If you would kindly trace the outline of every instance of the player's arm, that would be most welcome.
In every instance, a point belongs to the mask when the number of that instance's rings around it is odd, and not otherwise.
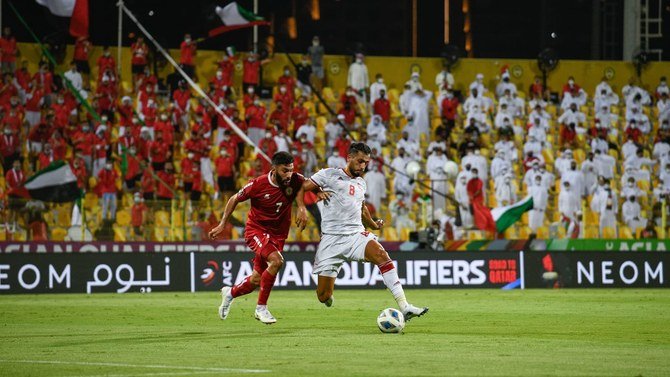
[[[367,228],[374,230],[378,230],[382,228],[384,224],[384,222],[382,219],[374,220],[371,215],[367,207],[364,202],[362,205],[362,219],[363,225]]]
[[[223,216],[219,224],[209,232],[209,238],[213,240],[217,239],[224,231],[225,225],[228,221],[234,210],[239,202],[237,193],[231,197],[228,201],[224,210]]]
[[[331,194],[327,192],[322,190],[322,188],[315,183],[312,179],[306,179],[303,183],[302,187],[303,193],[304,195],[304,192],[314,192],[317,196],[318,200],[323,200],[327,202],[330,197]]]
[[[304,183],[299,190],[295,199],[298,207],[298,212],[296,218],[296,224],[298,227],[298,231],[301,232],[305,228],[307,221],[307,212],[306,207],[304,203],[304,194],[305,192],[304,187]]]

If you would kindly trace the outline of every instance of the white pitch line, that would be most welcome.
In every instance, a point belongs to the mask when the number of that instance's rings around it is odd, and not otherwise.
[[[212,372],[210,371],[191,371],[187,372],[168,372],[154,373],[132,374],[115,374],[93,375],[86,375],[68,376],[71,377],[137,377],[160,376],[182,376],[187,375],[185,376],[200,374],[207,374]]]
[[[209,372],[223,372],[246,373],[267,373],[271,370],[253,369],[221,368],[211,367],[182,366],[160,365],[147,365],[137,364],[115,363],[91,362],[61,361],[33,360],[0,360],[0,363],[14,363],[37,364],[71,365],[94,366],[122,367],[133,368],[162,369],[176,369]]]

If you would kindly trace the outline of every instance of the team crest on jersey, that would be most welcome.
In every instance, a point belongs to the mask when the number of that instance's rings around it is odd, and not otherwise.
[[[289,196],[293,193],[293,189],[291,187],[287,187],[289,188],[286,188],[285,192],[287,196]]]
[[[270,195],[269,194],[265,194],[264,197],[264,199],[269,199],[270,197]]]

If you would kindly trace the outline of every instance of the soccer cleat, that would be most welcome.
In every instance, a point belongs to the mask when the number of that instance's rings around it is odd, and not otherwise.
[[[423,315],[428,312],[429,308],[428,307],[420,308],[414,306],[410,304],[406,304],[408,305],[402,310],[404,317],[405,321],[409,321],[411,319],[415,317],[419,317]]]
[[[277,321],[273,315],[272,315],[267,308],[264,309],[256,309],[255,311],[254,318],[265,324],[272,324],[277,322]]]
[[[225,287],[221,288],[222,302],[218,309],[220,320],[225,320],[226,319],[230,309],[233,300],[232,296],[229,296],[229,292],[231,291],[231,287]]]
[[[335,297],[331,296],[324,302],[322,303],[327,307],[332,307],[334,303],[334,298]]]

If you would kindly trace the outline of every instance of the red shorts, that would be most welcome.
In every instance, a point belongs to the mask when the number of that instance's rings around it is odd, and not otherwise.
[[[278,238],[262,231],[253,229],[247,229],[245,232],[245,241],[247,245],[255,254],[255,256],[253,260],[254,270],[260,274],[267,268],[267,257],[272,253],[276,251],[281,253],[283,250],[285,239]]]

